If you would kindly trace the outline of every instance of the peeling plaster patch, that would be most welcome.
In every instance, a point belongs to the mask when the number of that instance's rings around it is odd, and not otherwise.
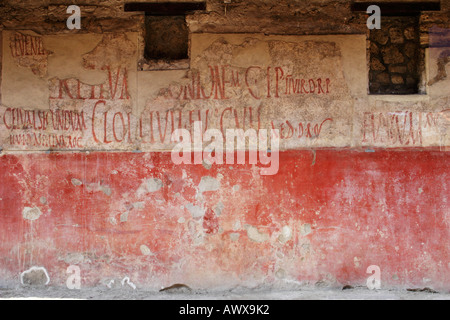
[[[125,212],[121,214],[120,217],[120,221],[122,222],[126,222],[128,221],[128,217],[129,213],[127,212]]]
[[[89,263],[92,261],[88,258],[86,258],[84,254],[80,253],[69,253],[63,258],[58,260],[61,260],[68,264],[73,265],[75,265],[87,262]]]
[[[224,208],[224,204],[221,202],[219,202],[216,206],[214,210],[214,213],[218,216],[220,216]]]
[[[133,207],[136,209],[143,209],[145,207],[145,203],[143,202],[135,202],[134,204],[133,202]]]
[[[161,180],[156,178],[152,178],[144,181],[138,189],[137,192],[137,196],[139,197],[148,193],[156,192],[162,188],[163,184]]]
[[[300,232],[302,236],[305,236],[310,234],[311,232],[311,225],[309,224],[303,224],[300,229]]]
[[[101,191],[106,195],[109,196],[111,196],[112,192],[111,188],[108,186],[100,186]]]
[[[430,283],[432,280],[428,278],[423,278],[422,280],[424,284]]]
[[[212,166],[213,165],[205,161],[203,161],[202,164],[205,169],[210,170]]]
[[[118,34],[105,34],[99,44],[90,52],[84,55],[83,56],[83,67],[90,69],[100,69],[106,66],[115,66],[119,65],[125,61],[131,61],[134,57],[136,50],[135,43],[128,38],[126,34]]]
[[[110,280],[110,281],[106,283],[106,286],[110,289],[111,289],[115,282],[115,280]]]
[[[152,256],[154,255],[149,248],[145,245],[141,245],[140,248],[141,253],[146,256]]]
[[[275,274],[277,278],[282,279],[284,279],[286,276],[286,272],[285,270],[280,268]]]
[[[247,231],[247,236],[253,241],[260,243],[270,240],[268,239],[270,238],[268,234],[260,232],[257,228],[250,225],[245,225],[247,226],[244,226]]]
[[[230,233],[230,239],[233,241],[238,241],[240,237],[240,233]]]
[[[220,182],[216,179],[212,177],[208,176],[204,176],[203,178],[202,176],[199,186],[198,185],[200,194],[201,193],[211,191],[216,191],[220,189]]]
[[[288,226],[284,226],[282,229],[281,234],[278,238],[278,241],[284,244],[285,243],[289,241],[292,237],[292,229]]]
[[[33,208],[27,207],[26,206],[23,210],[22,215],[23,213],[23,218],[29,220],[33,221],[39,219],[39,218],[42,214],[41,210],[40,209],[36,207]]]
[[[16,32],[15,34],[11,35],[10,43],[12,56],[17,65],[31,70],[33,74],[41,78],[45,78],[48,73],[48,56],[54,53],[44,48],[42,37],[34,35]]]
[[[38,286],[47,285],[50,281],[50,279],[46,269],[43,267],[33,267],[28,270],[23,272],[20,276],[21,281],[22,285],[33,285]]]
[[[72,177],[71,182],[74,186],[81,186],[83,184],[82,181],[79,180],[75,178],[73,178]]]
[[[205,214],[205,210],[202,208],[198,206],[194,206],[194,205],[190,203],[186,205],[186,207],[189,211],[194,219],[197,219],[203,217]]]
[[[360,263],[361,259],[357,257],[354,257],[354,264],[355,268],[359,268],[360,267]]]

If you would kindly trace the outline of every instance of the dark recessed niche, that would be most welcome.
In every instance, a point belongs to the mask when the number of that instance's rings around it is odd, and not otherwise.
[[[188,59],[189,33],[184,15],[166,16],[159,16],[147,15],[145,19],[145,48],[144,57],[148,60],[161,60],[168,61]]]
[[[389,17],[383,17],[381,23],[381,29],[374,29],[370,31],[370,57],[369,90],[370,94],[415,94],[419,93],[419,87],[422,62],[424,58],[424,51],[420,46],[419,23],[418,17],[414,16],[403,16],[399,17],[391,16]]]

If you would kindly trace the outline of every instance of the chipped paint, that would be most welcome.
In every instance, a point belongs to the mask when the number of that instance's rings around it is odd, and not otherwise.
[[[151,193],[156,192],[162,188],[163,184],[161,180],[156,178],[150,178],[152,179],[147,179],[142,183],[137,191],[137,196],[140,197],[148,193]]]
[[[270,238],[268,234],[261,232],[256,227],[249,225],[247,225],[243,227],[246,229],[248,238],[253,241],[260,243],[268,241]]]
[[[31,208],[29,207],[25,207],[23,210],[22,214],[24,219],[32,221],[39,219],[39,218],[42,214],[41,210],[39,208],[35,207]]]

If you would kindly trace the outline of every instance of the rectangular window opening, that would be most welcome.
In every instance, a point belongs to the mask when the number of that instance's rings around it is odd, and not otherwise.
[[[187,14],[206,10],[206,2],[159,2],[155,3],[141,2],[126,3],[123,9],[127,12],[133,12],[140,11],[145,13],[145,29],[143,35],[143,56],[139,63],[139,70],[168,70],[189,69],[190,65],[189,49],[190,43],[190,35],[186,20]]]
[[[381,22],[381,29],[374,29],[370,30],[369,43],[369,93],[383,95],[404,95],[425,93],[421,85],[424,72],[425,51],[420,45],[419,16],[383,16]]]

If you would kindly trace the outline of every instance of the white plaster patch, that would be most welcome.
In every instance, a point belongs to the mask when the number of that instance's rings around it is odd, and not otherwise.
[[[238,241],[240,237],[240,234],[238,233],[230,233],[230,239],[233,241]]]
[[[357,257],[354,257],[354,264],[355,268],[359,268],[360,267],[360,263],[361,259]]]
[[[134,204],[133,202],[133,207],[136,209],[143,209],[145,207],[145,203],[143,202],[135,202]]]
[[[72,177],[71,182],[74,186],[81,186],[83,184],[82,181],[79,180],[75,178],[73,178]]]
[[[292,229],[288,226],[284,226],[282,229],[280,236],[278,237],[278,241],[284,244],[285,243],[289,241],[292,237]]]
[[[148,193],[152,193],[157,191],[161,189],[163,185],[162,181],[159,179],[155,178],[151,178],[144,181],[140,186],[137,191],[137,196],[139,197]]]
[[[300,229],[300,232],[302,236],[305,236],[311,233],[311,225],[309,224],[303,224]]]
[[[146,256],[150,256],[154,255],[149,248],[145,245],[141,245],[140,248],[141,253]]]
[[[216,179],[212,177],[208,176],[204,176],[203,178],[202,176],[200,183],[198,187],[200,193],[211,191],[216,191],[220,189],[220,182]]]
[[[245,228],[247,231],[247,236],[253,241],[260,243],[270,240],[268,239],[270,238],[268,234],[260,232],[256,227],[248,225],[246,225]]]
[[[194,219],[203,217],[205,214],[205,210],[202,208],[198,206],[194,206],[194,205],[189,203],[189,204],[186,205],[186,207],[191,214]]]
[[[220,216],[224,208],[224,204],[221,202],[219,202],[216,206],[214,210],[214,213],[218,216]]]
[[[112,192],[111,188],[108,186],[100,186],[101,191],[106,195],[109,196],[111,196]]]
[[[125,212],[121,214],[120,217],[120,221],[122,222],[126,222],[128,221],[128,217],[129,213],[127,212]]]
[[[23,218],[32,221],[37,220],[42,214],[41,210],[39,208],[35,207],[31,208],[29,207],[25,207],[23,210],[22,215],[23,213]]]
[[[135,284],[131,282],[129,277],[125,277],[121,282],[121,283],[123,287],[126,283],[128,285],[134,290],[136,289],[136,285]]]

